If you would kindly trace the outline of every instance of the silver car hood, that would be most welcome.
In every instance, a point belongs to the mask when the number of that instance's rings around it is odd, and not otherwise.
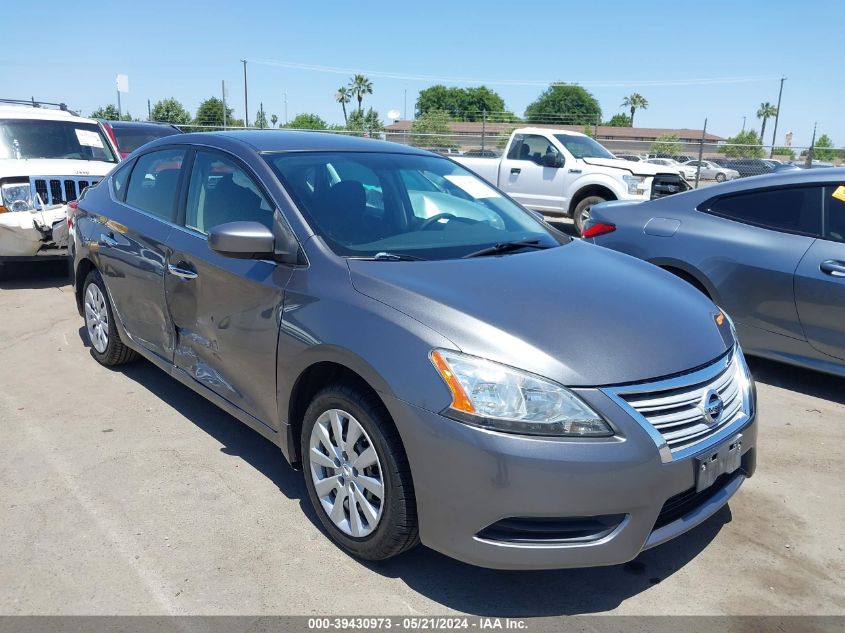
[[[392,307],[429,326],[453,342],[461,351],[531,371],[570,386],[596,386],[641,381],[686,371],[714,360],[734,344],[727,320],[719,328],[714,319],[719,310],[697,290],[670,274],[632,257],[576,241],[557,248],[492,257],[428,262],[374,261],[349,260],[350,277],[356,291]]]

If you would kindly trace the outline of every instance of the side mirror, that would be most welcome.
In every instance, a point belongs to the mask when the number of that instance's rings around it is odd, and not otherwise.
[[[559,168],[563,166],[564,160],[562,156],[553,152],[547,152],[543,158],[543,163],[545,167]]]
[[[240,259],[276,259],[275,238],[272,231],[258,222],[246,221],[236,221],[222,224],[211,228],[208,235],[208,242],[210,249],[223,256]]]

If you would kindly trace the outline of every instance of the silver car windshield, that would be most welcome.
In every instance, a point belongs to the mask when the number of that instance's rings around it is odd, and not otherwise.
[[[600,144],[588,136],[583,136],[564,134],[556,134],[555,138],[564,145],[569,152],[577,159],[584,158],[598,158],[615,159],[614,155]]]
[[[356,152],[265,153],[264,157],[295,201],[314,231],[324,239],[336,254],[349,257],[406,258],[432,260],[462,257],[488,247],[517,242],[529,242],[531,248],[546,248],[566,243],[568,239],[548,229],[545,225],[484,181],[448,159],[415,154]]]

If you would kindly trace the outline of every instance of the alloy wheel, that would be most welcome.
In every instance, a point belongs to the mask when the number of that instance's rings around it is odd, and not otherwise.
[[[316,494],[324,511],[335,526],[345,534],[358,538],[370,535],[377,527],[384,509],[385,485],[381,464],[374,445],[364,428],[351,414],[339,409],[329,409],[319,416],[312,429],[309,442],[309,459],[311,476]]]
[[[105,297],[98,286],[94,283],[89,283],[85,293],[84,308],[87,332],[90,340],[95,350],[101,354],[105,353],[108,346],[109,338],[109,326],[108,313]]]

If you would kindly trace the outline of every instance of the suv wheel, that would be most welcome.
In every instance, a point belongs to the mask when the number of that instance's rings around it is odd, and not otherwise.
[[[86,329],[92,348],[92,354],[97,361],[105,366],[117,366],[131,361],[138,357],[136,353],[122,342],[115,326],[112,310],[105,285],[99,272],[93,269],[86,278],[83,288],[83,309]]]
[[[308,408],[304,418],[301,441],[304,474],[309,497],[324,528],[338,545],[354,555],[367,560],[381,560],[397,555],[419,543],[415,501],[410,470],[400,438],[387,413],[377,397],[347,385],[333,385],[318,393]]]

